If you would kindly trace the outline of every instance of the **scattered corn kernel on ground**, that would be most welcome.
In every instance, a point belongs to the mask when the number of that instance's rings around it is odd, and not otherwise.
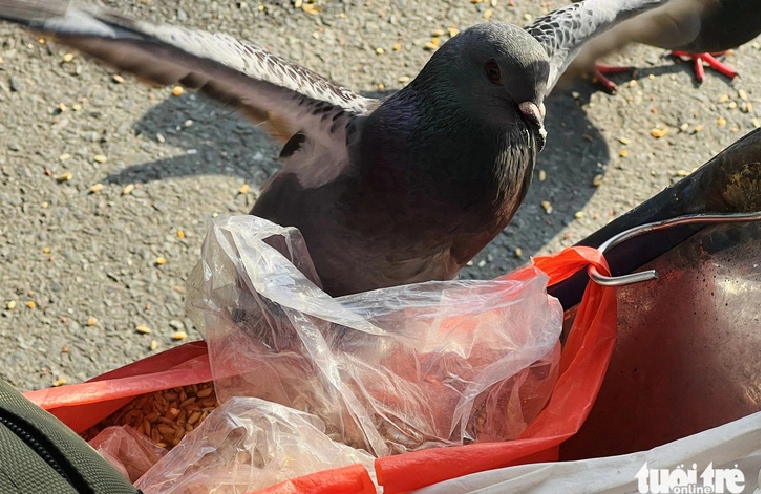
[[[88,60],[76,52],[0,23],[0,342],[0,377],[23,390],[75,383],[200,336],[184,313],[185,278],[195,264],[210,219],[218,214],[249,212],[263,181],[278,169],[276,146],[239,114],[180,87],[156,88]],[[532,189],[510,226],[465,269],[464,277],[491,278],[524,263],[536,254],[560,251],[669,185],[761,123],[761,42],[756,41],[731,52],[725,61],[742,74],[732,83],[709,69],[702,87],[697,86],[689,63],[678,63],[657,48],[631,47],[604,62],[637,66],[638,71],[611,76],[619,86],[618,95],[609,95],[582,81],[557,89],[548,102],[548,146],[539,156]],[[129,16],[213,30],[252,40],[355,89],[381,97],[409,83],[428,58],[451,37],[474,23],[501,20],[524,24],[562,3],[539,0],[443,0],[428,2],[393,0],[247,0],[224,2],[205,0],[99,0]]]

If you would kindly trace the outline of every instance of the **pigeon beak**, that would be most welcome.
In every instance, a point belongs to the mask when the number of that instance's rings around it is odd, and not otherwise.
[[[546,110],[544,103],[537,104],[531,101],[527,101],[519,104],[519,110],[526,116],[527,116],[531,124],[535,125],[538,135],[538,147],[540,152],[545,147],[547,136],[547,132],[544,126],[544,121]]]

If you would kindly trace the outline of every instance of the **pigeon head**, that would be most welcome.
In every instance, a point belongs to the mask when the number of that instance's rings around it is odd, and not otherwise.
[[[540,150],[546,141],[546,131],[544,127],[545,108],[544,101],[546,95],[550,69],[549,58],[544,48],[525,30],[509,23],[493,22],[473,26],[452,38],[435,52],[418,77],[427,86],[462,105],[462,109],[472,117],[500,125],[525,124],[531,129]]]

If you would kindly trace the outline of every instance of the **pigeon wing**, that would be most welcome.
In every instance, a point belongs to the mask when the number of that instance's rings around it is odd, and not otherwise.
[[[41,33],[54,36],[60,42],[116,67],[159,85],[180,84],[202,91],[220,102],[238,107],[258,122],[269,121],[272,135],[285,143],[295,132],[301,131],[317,144],[342,156],[346,154],[346,130],[353,116],[365,113],[375,102],[338,85],[310,70],[276,55],[252,43],[238,41],[230,36],[166,25],[157,25],[129,19],[94,8],[81,7],[64,0],[0,0],[0,18],[21,24]]]
[[[587,42],[615,25],[652,8],[665,4],[667,0],[582,0],[558,9],[544,16],[538,18],[525,29],[540,42],[547,52],[550,59],[550,73],[547,92],[551,91],[561,75],[576,56],[583,45]]]

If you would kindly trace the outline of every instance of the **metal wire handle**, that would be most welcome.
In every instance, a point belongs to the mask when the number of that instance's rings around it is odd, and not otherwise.
[[[761,221],[761,211],[751,213],[697,214],[682,216],[641,225],[635,228],[619,233],[601,244],[597,250],[602,254],[621,243],[644,234],[685,224],[706,223],[721,223],[757,221]],[[590,277],[595,283],[605,286],[622,286],[657,279],[658,275],[656,271],[652,270],[612,277],[601,275],[594,266],[590,265],[587,271]]]

